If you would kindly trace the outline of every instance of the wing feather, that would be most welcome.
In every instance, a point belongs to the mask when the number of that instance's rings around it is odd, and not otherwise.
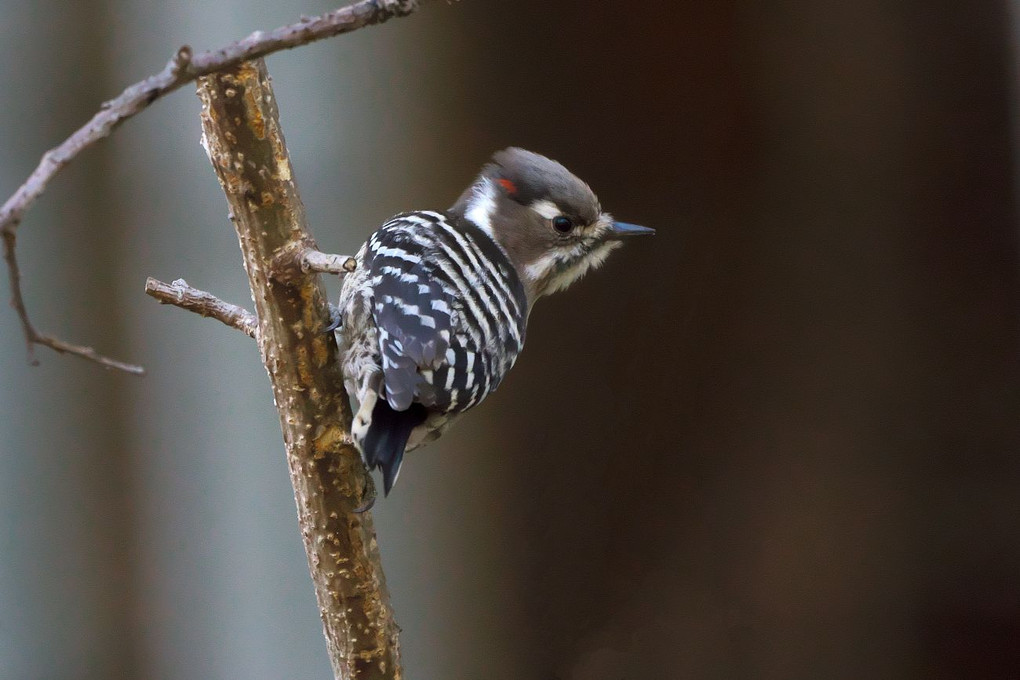
[[[394,410],[405,411],[419,394],[424,381],[423,370],[435,369],[444,358],[448,348],[452,329],[452,299],[430,272],[428,250],[406,230],[387,225],[377,232],[365,263],[372,278],[374,295],[373,313],[379,332],[386,398]],[[445,305],[434,305],[435,300],[443,300]]]
[[[484,272],[468,265],[467,249],[475,249],[478,256],[483,256],[481,246],[471,244],[488,237],[470,225],[478,234],[457,231],[459,244],[442,243],[451,238],[449,222],[440,227],[435,221],[444,217],[436,213],[411,213],[395,217],[372,236],[363,265],[368,269],[373,291],[373,314],[378,330],[386,400],[395,411],[404,411],[416,402],[443,412],[467,410],[494,390],[512,365],[523,343],[523,319],[506,319],[506,303],[499,305],[496,296],[513,287],[515,309],[522,309],[526,303],[519,280],[495,282],[496,271],[491,265]],[[499,276],[512,271],[512,266],[495,244],[486,242],[484,257],[501,258]]]

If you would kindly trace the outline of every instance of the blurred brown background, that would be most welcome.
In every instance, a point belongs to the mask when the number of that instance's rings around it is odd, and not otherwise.
[[[659,228],[656,239],[632,244],[570,292],[542,301],[531,318],[528,349],[500,391],[437,444],[410,458],[394,495],[375,511],[410,680],[641,680],[649,678],[1020,678],[1020,280],[1018,276],[1015,3],[947,0],[616,3],[466,0],[432,5],[414,17],[270,58],[283,121],[314,231],[325,249],[351,253],[378,223],[402,209],[447,207],[493,150],[514,143],[555,157],[590,182],[617,217]],[[76,161],[23,223],[20,249],[29,302],[40,327],[149,367],[145,379],[110,374],[76,359],[41,353],[42,367],[27,368],[14,312],[0,315],[0,679],[327,678],[329,672],[268,385],[252,342],[209,321],[154,303],[141,293],[145,276],[178,277],[241,304],[250,299],[223,199],[200,146],[197,100],[186,90],[157,105]],[[320,0],[156,2],[152,0],[0,1],[0,194],[10,195],[40,157],[125,85],[159,69],[180,43],[204,49],[332,7]]]

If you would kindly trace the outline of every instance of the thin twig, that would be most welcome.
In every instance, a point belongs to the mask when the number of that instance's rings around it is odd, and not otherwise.
[[[46,152],[31,175],[0,208],[0,233],[4,241],[4,256],[8,265],[12,294],[12,305],[19,317],[28,346],[29,363],[36,364],[32,345],[39,344],[95,361],[105,366],[142,374],[141,368],[102,357],[90,348],[76,346],[37,332],[30,320],[23,298],[15,250],[15,233],[26,212],[45,190],[54,176],[87,147],[108,136],[123,122],[146,109],[151,103],[197,78],[246,61],[410,14],[425,0],[363,0],[317,17],[302,17],[301,21],[266,32],[258,31],[241,40],[221,48],[193,55],[190,46],[181,47],[162,71],[128,87],[117,97],[104,103],[91,120],[56,147]]]
[[[26,342],[28,363],[33,366],[38,365],[38,361],[35,357],[34,347],[38,334],[28,318],[25,308],[20,283],[20,269],[15,255],[16,241],[16,233],[12,231],[4,231],[2,234],[4,246],[4,257],[8,265],[9,280],[12,292],[11,304],[22,320],[22,327]]]
[[[357,265],[355,258],[345,255],[329,254],[313,249],[305,249],[300,256],[300,263],[302,271],[306,273],[313,272],[332,274],[341,276],[353,272]]]
[[[48,347],[59,353],[71,354],[99,364],[106,368],[120,370],[135,375],[145,375],[145,369],[141,366],[122,362],[100,355],[91,347],[72,344],[50,335],[39,333],[29,320],[25,308],[20,285],[20,275],[18,263],[15,256],[16,234],[12,231],[2,233],[4,258],[7,262],[12,293],[11,303],[22,320],[22,328],[26,342],[28,363],[33,366],[38,365],[33,346],[40,345]]]
[[[170,284],[149,277],[146,281],[145,292],[163,304],[170,304],[206,317],[213,318],[254,338],[256,337],[257,321],[255,315],[241,307],[226,302],[209,293],[192,287],[184,279],[176,279]]]
[[[134,375],[143,376],[146,372],[144,367],[115,360],[99,354],[91,347],[72,344],[50,335],[37,333],[34,339],[35,344],[46,346],[58,352],[74,355],[101,365],[106,368],[119,370]]]

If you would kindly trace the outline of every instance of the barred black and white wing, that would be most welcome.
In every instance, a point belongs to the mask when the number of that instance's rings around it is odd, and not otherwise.
[[[523,346],[527,313],[525,290],[503,250],[474,224],[448,214],[422,211],[398,215],[380,228],[369,240],[363,262],[373,293],[373,316],[377,326],[385,399],[394,410],[405,411],[415,402],[440,413],[461,412],[475,405],[496,389],[515,361]]]
[[[372,289],[372,312],[378,332],[378,340],[383,370],[386,401],[397,411],[405,411],[420,393],[422,385],[421,369],[433,367],[445,357],[449,349],[454,319],[453,308],[446,292],[430,271],[428,240],[391,221],[372,236],[367,250],[364,265],[367,269]]]
[[[499,385],[523,347],[527,314],[527,300],[523,285],[504,251],[476,225],[448,213],[416,212],[398,215],[382,226],[359,251],[359,268],[344,281],[341,292],[343,370],[348,389],[360,402],[351,430],[370,468],[382,468],[385,492],[389,492],[399,472],[404,451],[437,438],[460,413],[479,403]]]

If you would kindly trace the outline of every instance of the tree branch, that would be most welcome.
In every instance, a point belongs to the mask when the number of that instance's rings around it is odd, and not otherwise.
[[[355,270],[357,265],[355,258],[348,256],[324,253],[313,249],[307,249],[302,252],[300,259],[300,265],[303,272],[310,272],[327,273],[342,276]]]
[[[215,319],[226,325],[241,331],[256,339],[257,321],[255,316],[243,308],[224,301],[207,292],[192,288],[184,279],[177,279],[170,284],[149,277],[146,281],[145,292],[163,304],[170,304],[206,317]]]
[[[373,493],[370,480],[348,431],[351,415],[332,333],[326,332],[330,316],[324,289],[318,276],[290,266],[284,275],[273,266],[285,255],[314,248],[295,183],[264,61],[258,59],[200,79],[198,89],[202,104],[203,141],[231,207],[258,319],[257,339],[278,406],[302,534],[335,677],[344,680],[392,680],[401,677],[397,628],[390,605],[370,512],[356,512]]]
[[[354,271],[357,266],[356,259],[349,256],[323,253],[316,248],[305,244],[297,244],[297,247],[286,249],[276,255],[270,265],[270,277],[285,283],[291,283],[310,273],[323,273],[342,276]]]
[[[142,366],[125,363],[100,355],[92,347],[75,345],[50,335],[39,333],[29,319],[25,307],[20,284],[20,272],[15,252],[16,242],[16,232],[2,232],[4,258],[7,263],[12,294],[11,303],[22,322],[22,328],[27,348],[27,359],[30,365],[39,365],[34,353],[34,345],[46,346],[60,353],[72,354],[99,364],[106,368],[119,370],[136,375],[144,375],[145,370]]]
[[[87,147],[108,136],[123,122],[144,110],[157,99],[198,78],[245,61],[338,35],[414,12],[423,0],[363,0],[317,17],[304,17],[298,22],[266,32],[258,31],[225,47],[193,55],[190,46],[181,47],[162,71],[128,87],[117,97],[104,103],[91,120],[56,147],[46,152],[31,175],[0,208],[0,230],[4,243],[4,257],[8,265],[13,307],[18,315],[28,347],[28,361],[35,366],[33,345],[44,345],[61,352],[74,354],[106,366],[138,374],[144,373],[144,369],[102,357],[91,348],[77,346],[37,332],[31,322],[23,298],[15,250],[17,229],[26,212],[45,190],[54,176]]]

